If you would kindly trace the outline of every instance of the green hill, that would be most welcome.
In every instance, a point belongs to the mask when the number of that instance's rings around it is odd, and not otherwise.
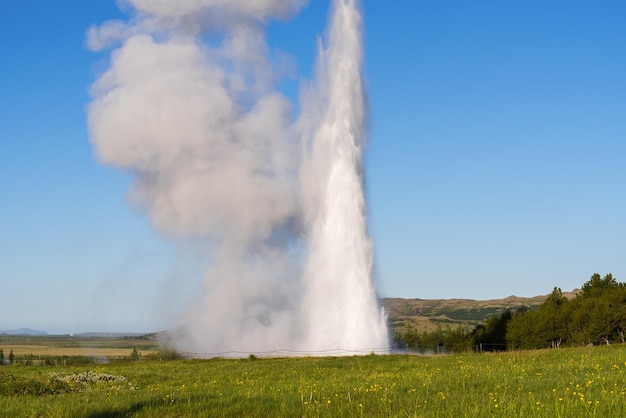
[[[391,332],[401,331],[410,326],[419,332],[435,330],[438,326],[456,328],[460,325],[466,328],[471,328],[484,322],[488,316],[501,313],[507,309],[516,309],[522,306],[531,308],[538,307],[549,295],[541,295],[529,298],[510,296],[503,299],[485,300],[457,299],[442,299],[432,300],[418,299],[384,298],[381,301],[386,311]],[[576,289],[562,294],[571,299],[580,291]]]

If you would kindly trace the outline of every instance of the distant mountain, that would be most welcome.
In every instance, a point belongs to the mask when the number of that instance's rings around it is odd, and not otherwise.
[[[47,332],[28,328],[19,328],[21,329],[16,329],[10,330],[0,331],[0,334],[13,335],[48,335]]]
[[[430,332],[436,330],[438,326],[445,328],[449,326],[453,329],[461,326],[467,329],[482,323],[491,315],[499,314],[508,309],[516,309],[522,306],[533,308],[537,307],[550,295],[543,295],[530,298],[512,296],[502,299],[489,300],[451,299],[441,299],[433,300],[415,299],[383,298],[381,301],[388,316],[388,322],[392,332],[397,331],[401,332],[409,326],[419,332]],[[563,292],[563,295],[571,299],[581,290],[576,289],[571,292]]]

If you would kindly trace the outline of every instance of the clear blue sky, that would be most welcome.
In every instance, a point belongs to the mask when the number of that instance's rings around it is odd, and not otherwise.
[[[625,1],[415,1],[391,2],[364,0],[366,27],[366,73],[370,111],[370,138],[366,166],[371,232],[376,246],[376,277],[381,296],[413,298],[489,298],[546,294],[556,285],[567,291],[579,286],[594,272],[611,273],[626,282],[626,24]],[[178,306],[200,281],[202,262],[149,230],[146,220],[124,203],[130,177],[114,169],[97,165],[87,136],[85,107],[89,101],[88,87],[106,67],[108,52],[92,53],[83,47],[87,28],[113,18],[125,18],[112,0],[4,1],[0,7],[0,302],[0,329],[30,327],[58,333],[97,330],[144,331],[161,329],[170,307]],[[315,0],[294,20],[269,26],[269,43],[294,57],[299,76],[281,84],[287,95],[295,96],[302,77],[310,76],[316,45],[315,35],[324,29],[328,2]],[[181,277],[187,277],[187,287],[179,285]]]

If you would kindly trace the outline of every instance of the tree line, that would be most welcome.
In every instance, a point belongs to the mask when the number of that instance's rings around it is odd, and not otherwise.
[[[527,349],[558,348],[564,346],[572,346],[608,344],[615,342],[626,343],[626,283],[618,282],[610,273],[602,277],[596,272],[584,283],[580,292],[571,300],[563,295],[561,289],[556,287],[544,302],[534,309],[523,306],[487,318],[486,322],[468,330],[461,327],[455,329],[439,327],[436,331],[420,333],[410,327],[402,333],[396,333],[394,340],[397,347],[413,350],[436,352],[457,352],[473,350],[480,351],[502,351],[508,349]]]

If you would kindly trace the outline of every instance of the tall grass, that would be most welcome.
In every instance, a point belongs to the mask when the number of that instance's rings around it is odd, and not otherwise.
[[[68,390],[39,395],[20,394],[0,395],[0,416],[107,417],[170,417],[227,416],[266,417],[270,416],[309,417],[397,416],[402,417],[524,417],[547,417],[626,416],[626,346],[603,347],[483,354],[432,356],[390,355],[335,358],[230,359],[155,361],[72,368],[36,366],[3,366],[0,370],[0,386],[9,378],[49,384],[53,372],[67,382],[78,382]],[[87,376],[105,375],[122,376],[127,379],[82,381],[75,377],[89,369],[92,373]]]

